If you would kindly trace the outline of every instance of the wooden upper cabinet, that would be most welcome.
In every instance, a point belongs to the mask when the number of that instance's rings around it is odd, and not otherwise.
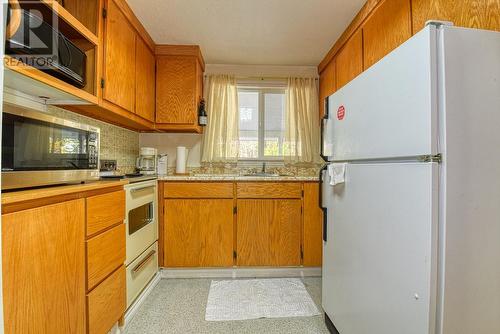
[[[107,0],[107,17],[105,21],[104,38],[105,42],[104,51],[104,78],[103,99],[108,101],[128,111],[134,111],[135,101],[135,82],[136,32],[134,28],[120,8],[115,2],[115,0]]]
[[[324,69],[320,74],[319,83],[319,102],[320,118],[324,116],[325,112],[325,98],[333,94],[336,90],[336,75],[335,71],[336,71],[335,59],[333,59]]]
[[[85,199],[79,199],[2,215],[3,293],[5,332],[13,334],[20,333],[85,333],[86,322],[85,287]]]
[[[412,36],[411,21],[411,17],[410,0],[385,0],[371,15],[363,26],[364,52],[364,68],[367,69]]]
[[[425,22],[429,20],[441,20],[453,22],[455,26],[484,29],[489,30],[500,30],[500,2],[497,0],[469,0],[465,1],[435,0],[412,0],[413,26],[414,34],[425,26]]]
[[[336,56],[336,89],[339,89],[352,80],[363,71],[363,39],[362,30],[358,30],[346,43]]]
[[[135,110],[136,114],[154,123],[156,102],[155,97],[155,88],[156,84],[155,75],[155,68],[156,66],[154,53],[149,48],[142,38],[138,36],[136,39],[136,71],[135,106]]]
[[[198,46],[187,46],[163,45],[157,47],[156,105],[156,121],[158,129],[166,130],[192,132],[201,132],[201,128],[198,125],[198,107],[202,94],[202,85],[204,65]]]

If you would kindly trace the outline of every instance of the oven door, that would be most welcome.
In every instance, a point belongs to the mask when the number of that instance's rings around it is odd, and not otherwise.
[[[157,180],[151,180],[153,181],[141,182],[125,186],[127,199],[126,200],[127,211],[126,218],[127,244],[126,251],[127,255],[126,264],[127,266],[156,241],[158,233],[157,214]]]

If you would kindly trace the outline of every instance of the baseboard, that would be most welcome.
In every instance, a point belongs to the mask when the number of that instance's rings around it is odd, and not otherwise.
[[[205,268],[195,269],[161,268],[161,278],[240,278],[271,277],[321,277],[322,272],[321,267],[315,267],[307,268],[299,267],[295,268],[292,267],[288,268]]]
[[[142,304],[146,298],[160,281],[162,278],[161,272],[159,270],[155,275],[141,293],[136,299],[130,306],[127,310],[124,317],[124,324],[123,328],[125,328],[135,315]]]

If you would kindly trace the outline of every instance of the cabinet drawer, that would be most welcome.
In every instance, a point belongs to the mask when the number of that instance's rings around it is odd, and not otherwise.
[[[126,256],[125,237],[125,225],[121,224],[108,231],[97,236],[87,241],[87,282],[88,290],[90,290],[117,268],[124,263]]]
[[[204,182],[182,183],[171,183],[169,182],[164,184],[164,197],[167,198],[233,198],[233,183],[227,182],[226,183],[220,182]]]
[[[124,313],[126,308],[126,281],[125,266],[122,266],[92,291],[87,296],[88,318],[88,333],[93,334],[97,334],[108,333],[114,325]]]
[[[263,198],[270,198],[268,199],[277,198],[285,199],[296,198],[302,198],[302,183],[277,183],[267,182],[263,183],[259,182],[244,182],[237,184],[237,198],[252,198],[256,199]]]
[[[111,226],[122,222],[125,218],[125,190],[119,191],[91,197],[87,198],[87,236],[93,235]]]

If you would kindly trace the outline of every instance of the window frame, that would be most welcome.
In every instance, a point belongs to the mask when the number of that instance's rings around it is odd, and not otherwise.
[[[238,156],[238,161],[245,162],[265,162],[269,161],[282,162],[284,161],[284,155],[276,156],[264,156],[265,140],[265,94],[271,93],[281,93],[285,96],[286,89],[284,86],[270,87],[265,86],[265,87],[237,85],[237,93],[242,92],[257,92],[259,97],[258,128],[258,158],[242,158]],[[240,120],[240,115],[238,115],[238,119]],[[239,107],[238,110],[239,113]]]

